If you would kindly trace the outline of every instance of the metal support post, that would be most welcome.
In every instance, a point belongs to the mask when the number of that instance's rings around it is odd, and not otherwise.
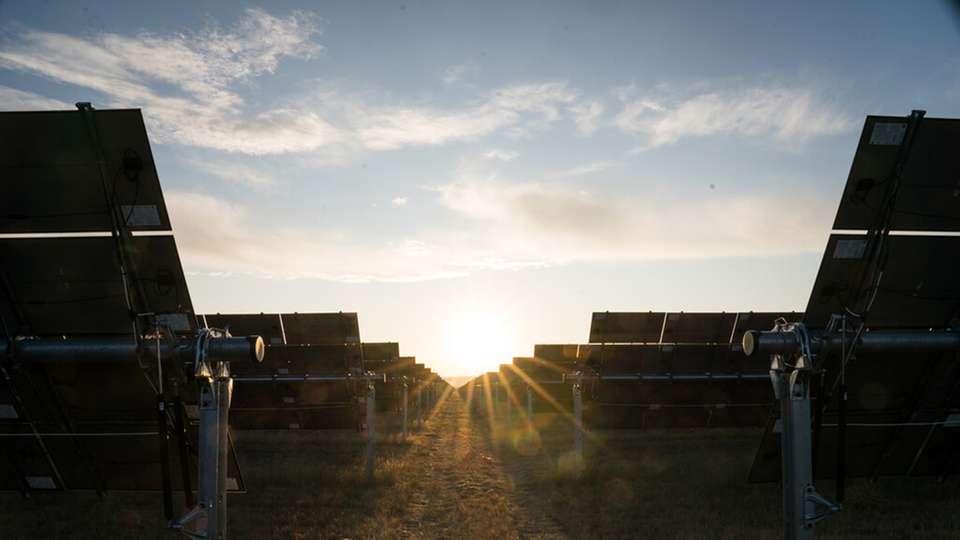
[[[578,373],[573,386],[573,395],[575,442],[575,463],[576,473],[580,474],[583,468],[583,442],[582,397],[582,374]]]
[[[403,439],[406,440],[408,435],[408,387],[406,382],[404,381],[402,385],[402,425]]]
[[[374,476],[375,440],[376,435],[375,420],[376,409],[375,406],[376,390],[374,382],[369,382],[366,400],[366,412],[367,434],[368,439],[366,449],[365,472],[368,481],[372,481]]]
[[[228,459],[228,416],[232,390],[232,380],[221,371],[213,382],[201,386],[199,414],[200,419],[199,440],[199,473],[197,505],[181,518],[170,525],[175,529],[184,529],[188,524],[195,522],[206,531],[197,531],[190,535],[210,539],[222,540],[226,538],[227,514],[226,494]]]
[[[422,388],[417,387],[416,410],[416,416],[418,427],[422,427],[423,421],[423,417]]]
[[[532,426],[533,420],[533,391],[531,386],[527,384],[526,389],[526,401],[527,415],[528,421]]]
[[[781,405],[781,449],[784,528],[784,538],[788,540],[813,540],[815,524],[830,514],[839,511],[840,507],[817,493],[813,482],[811,404],[810,388],[813,371],[810,361],[804,356],[799,356],[791,369],[779,354],[773,358],[770,372],[775,394]]]

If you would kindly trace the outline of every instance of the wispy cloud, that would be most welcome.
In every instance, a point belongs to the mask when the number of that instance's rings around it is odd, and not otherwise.
[[[592,135],[600,126],[600,120],[605,110],[604,105],[597,101],[576,104],[570,108],[577,130],[583,135]]]
[[[30,92],[23,91],[5,86],[0,86],[0,103],[5,110],[53,110],[71,109],[75,107],[65,102],[49,98]]]
[[[353,108],[351,116],[357,136],[365,147],[375,150],[388,150],[410,145],[433,145],[456,141],[475,139],[506,128],[521,126],[528,129],[548,124],[560,118],[564,106],[576,101],[576,92],[562,82],[549,82],[509,86],[493,91],[480,101],[466,107],[455,109],[439,109],[423,107],[379,106],[359,105]]]
[[[189,272],[208,274],[240,273],[279,279],[317,279],[340,282],[404,282],[442,279],[465,276],[475,271],[524,268],[543,264],[529,257],[506,256],[481,239],[457,231],[431,232],[427,235],[369,241],[356,238],[348,231],[325,230],[317,231],[258,222],[254,213],[245,206],[202,193],[170,190],[165,195],[184,266]]]
[[[447,209],[476,224],[477,244],[494,245],[503,259],[534,260],[544,264],[561,264],[576,261],[596,261],[751,256],[819,251],[824,239],[820,231],[827,229],[830,216],[821,209],[830,207],[821,196],[800,189],[786,197],[781,193],[769,192],[710,198],[655,198],[591,191],[587,185],[507,181],[488,176],[467,174],[456,180],[433,188]],[[779,241],[784,237],[792,238],[790,244]],[[763,231],[778,231],[774,235]]]
[[[404,206],[408,203],[409,199],[407,196],[397,196],[391,200],[391,203],[395,206]]]
[[[613,160],[603,160],[599,161],[595,161],[560,171],[550,175],[550,178],[557,179],[574,178],[583,176],[587,176],[619,166],[621,162]]]
[[[492,160],[505,161],[511,161],[519,157],[519,152],[501,149],[491,149],[486,151],[482,154],[484,158]]]
[[[449,259],[442,251],[436,255],[427,242],[408,241],[399,245],[388,242],[377,245],[354,241],[343,233],[310,231],[255,223],[253,214],[245,207],[209,195],[191,192],[167,191],[166,199],[184,266],[192,272],[213,273],[230,272],[285,279],[306,278],[345,282],[391,281],[413,281],[445,278],[464,275],[464,269],[457,267],[458,258]]]
[[[205,158],[203,159],[190,159],[189,164],[198,170],[234,185],[241,185],[254,188],[264,188],[274,184],[274,178],[272,174],[259,166],[249,164],[237,159],[226,160],[228,159]]]
[[[442,108],[393,104],[389,98],[374,103],[356,96],[364,94],[347,88],[310,95],[274,96],[272,105],[259,109],[248,104],[237,88],[254,83],[255,78],[275,72],[284,58],[312,59],[324,50],[314,39],[320,34],[317,16],[298,11],[279,18],[259,9],[248,9],[237,23],[226,29],[214,25],[198,31],[163,35],[144,33],[131,36],[109,33],[83,37],[21,28],[10,31],[10,38],[0,45],[0,68],[23,71],[98,92],[105,96],[106,106],[143,107],[153,138],[161,142],[173,142],[204,148],[257,155],[324,150],[334,161],[360,150],[382,151],[421,145],[436,145],[472,140],[502,131],[512,136],[527,136],[569,114],[581,125],[589,120],[592,105],[578,106],[578,92],[563,81],[535,82],[511,85],[487,91],[460,106]],[[472,70],[468,65],[448,68],[447,80],[459,80]],[[18,93],[16,103],[54,104],[38,96],[29,101]]]
[[[250,112],[233,86],[261,75],[274,72],[284,57],[312,58],[323,49],[311,39],[320,32],[316,16],[298,11],[284,17],[276,17],[258,9],[248,9],[237,23],[228,29],[212,26],[196,32],[167,35],[143,34],[132,36],[107,33],[86,37],[18,28],[0,48],[0,67],[34,73],[51,79],[96,91],[106,96],[108,106],[144,107],[154,137],[163,142],[176,142],[213,149],[259,154],[309,150],[339,140],[337,130],[318,115],[282,108]]]
[[[849,131],[854,124],[848,115],[812,89],[780,86],[768,86],[709,91],[678,97],[669,96],[661,90],[654,96],[627,97],[636,90],[622,88],[620,93],[625,102],[622,109],[613,120],[613,125],[625,132],[641,137],[641,146],[647,148],[674,143],[684,138],[723,135],[759,137],[772,137],[780,141],[799,143],[816,136],[837,134]]]

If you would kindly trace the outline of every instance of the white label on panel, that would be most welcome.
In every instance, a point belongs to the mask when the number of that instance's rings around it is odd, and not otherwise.
[[[837,241],[833,255],[833,259],[861,259],[864,253],[866,245],[866,240],[862,239],[842,239]]]
[[[173,330],[179,332],[187,332],[191,330],[190,319],[186,313],[165,313],[165,314],[156,314],[156,320],[158,324],[168,327]]]
[[[132,227],[153,227],[160,226],[161,223],[159,211],[156,205],[121,205],[121,211],[125,217],[127,226]]]
[[[873,128],[870,140],[870,145],[900,145],[903,139],[907,127],[907,123],[892,123],[887,122],[883,123],[876,123]]]
[[[16,410],[14,406],[9,404],[0,404],[0,419],[15,419],[19,418],[17,414]]]
[[[26,479],[28,485],[31,489],[40,490],[56,490],[56,484],[52,478],[48,476],[27,476]]]

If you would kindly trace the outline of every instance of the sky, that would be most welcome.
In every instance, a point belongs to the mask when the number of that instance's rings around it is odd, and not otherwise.
[[[413,355],[443,375],[471,375],[532,353],[534,343],[584,343],[593,311],[691,311],[804,310],[866,114],[905,115],[917,107],[934,117],[960,117],[960,11],[947,2],[780,3],[776,2],[278,2],[0,2],[0,110],[70,109],[80,100],[102,108],[142,108],[196,312],[358,312],[363,341],[399,341],[402,355]]]

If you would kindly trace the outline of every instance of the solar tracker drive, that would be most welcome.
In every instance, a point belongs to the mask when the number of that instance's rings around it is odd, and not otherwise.
[[[0,130],[6,143],[0,153],[3,194],[0,201],[0,295],[0,372],[0,460],[4,464],[0,487],[24,492],[65,489],[124,490],[163,490],[166,516],[172,517],[171,490],[186,489],[189,503],[199,460],[202,474],[205,448],[214,449],[207,471],[214,471],[214,488],[200,487],[201,501],[222,496],[222,488],[243,489],[242,478],[230,447],[228,431],[202,422],[209,409],[225,418],[230,396],[219,391],[226,378],[210,374],[207,359],[184,370],[185,359],[208,357],[211,362],[246,359],[253,364],[262,353],[262,341],[241,339],[231,340],[198,329],[142,119],[139,110],[95,111],[87,105],[78,110],[36,113],[0,113]],[[216,392],[224,408],[199,402],[197,388]],[[225,510],[209,519],[225,526]],[[212,438],[218,442],[201,446],[201,441]],[[146,230],[154,236],[134,236]]]

